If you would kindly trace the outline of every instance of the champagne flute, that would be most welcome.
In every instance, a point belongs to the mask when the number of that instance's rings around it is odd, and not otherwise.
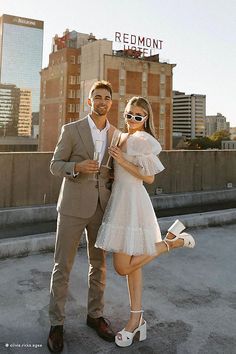
[[[98,161],[99,163],[99,160],[102,148],[103,142],[102,140],[95,140],[94,148],[94,152],[93,159],[94,161]],[[96,181],[98,181],[98,177],[96,172],[95,174],[93,174],[90,178],[89,176],[89,180]]]
[[[115,146],[113,147],[117,146],[120,140],[120,139],[122,132],[120,130],[116,129],[113,134],[112,139],[110,145],[110,147]],[[112,157],[110,156],[109,156],[106,164],[101,166],[109,169],[111,169],[111,167],[109,165]]]

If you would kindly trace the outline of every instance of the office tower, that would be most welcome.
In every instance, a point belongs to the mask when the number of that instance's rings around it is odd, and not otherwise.
[[[173,93],[173,133],[180,133],[184,136],[191,139],[205,136],[205,127],[206,105],[206,96],[199,94],[191,94],[187,95],[183,92],[175,91]]]
[[[32,111],[31,102],[32,99],[30,90],[20,89],[19,106],[19,113],[17,129],[18,133],[18,136],[31,136],[32,115]]]
[[[0,84],[11,84],[16,85],[19,89],[31,90],[32,96],[32,112],[39,112],[40,90],[40,71],[42,67],[43,37],[43,22],[37,20],[4,14],[0,18]]]
[[[13,85],[0,84],[0,136],[4,137],[11,136],[31,136],[31,117],[32,113],[31,106],[31,91],[29,90],[21,89]]]
[[[207,115],[206,118],[206,134],[207,136],[211,136],[213,134],[218,131],[225,130],[229,131],[230,129],[230,123],[226,121],[226,117],[225,117],[220,113],[215,114],[217,115]]]
[[[113,86],[113,104],[108,116],[111,123],[121,129],[124,125],[123,113],[127,100],[133,96],[141,95],[149,99],[153,109],[157,136],[164,149],[171,149],[172,145],[172,72],[175,65],[159,61],[159,55],[140,57],[140,52],[133,50],[113,50],[113,42],[106,39],[96,39],[93,34],[86,34],[67,30],[62,37],[54,36],[52,46],[52,52],[49,57],[49,65],[41,71],[40,127],[39,132],[39,150],[44,151],[54,150],[62,125],[85,117],[90,111],[87,100],[90,87],[97,80],[108,80]]]

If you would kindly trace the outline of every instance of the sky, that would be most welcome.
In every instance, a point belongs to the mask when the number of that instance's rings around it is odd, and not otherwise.
[[[206,115],[214,115],[218,112],[222,113],[230,123],[231,127],[236,127],[236,22],[236,0],[230,0],[105,0],[94,0],[84,1],[68,0],[64,2],[57,0],[0,0],[0,14],[7,14],[36,19],[44,21],[44,42],[43,67],[48,66],[48,59],[51,48],[52,37],[57,33],[60,37],[66,29],[73,30],[84,33],[93,33],[97,39],[104,38],[114,41],[115,32],[139,35],[163,41],[163,48],[158,51],[160,58],[177,65],[173,70],[173,89],[190,94],[206,94]]]

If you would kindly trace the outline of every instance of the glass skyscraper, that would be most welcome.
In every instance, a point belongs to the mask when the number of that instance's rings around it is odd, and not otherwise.
[[[32,112],[39,112],[40,94],[40,72],[42,68],[43,36],[43,21],[3,14],[0,18],[0,84],[13,84],[22,89],[30,90],[32,95]]]

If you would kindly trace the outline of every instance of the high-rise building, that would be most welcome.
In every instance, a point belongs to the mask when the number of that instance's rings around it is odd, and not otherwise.
[[[19,108],[19,114],[17,127],[18,131],[18,136],[31,136],[32,115],[31,98],[31,92],[30,90],[20,89]]]
[[[90,88],[95,81],[104,79],[112,83],[113,91],[113,103],[109,115],[110,122],[121,129],[124,125],[123,113],[127,100],[133,96],[141,95],[149,99],[153,109],[157,136],[164,149],[171,149],[172,145],[172,72],[175,65],[159,61],[159,56],[140,57],[139,52],[132,50],[126,50],[114,51],[112,47],[113,42],[105,39],[96,39],[94,35],[81,33],[67,30],[61,38],[56,35],[53,39],[52,52],[49,57],[49,66],[41,71],[40,127],[39,132],[39,150],[44,151],[54,150],[62,125],[69,122],[83,118],[91,111],[87,104],[87,100]]]
[[[236,140],[236,127],[230,127],[230,136],[231,140]]]
[[[17,136],[17,128],[19,112],[19,89],[14,85],[6,85],[0,84],[0,136]]]
[[[211,136],[213,134],[218,131],[226,130],[229,131],[230,127],[230,123],[226,121],[226,117],[224,117],[221,113],[217,113],[217,115],[207,115],[206,118],[206,134],[207,136]]]
[[[180,133],[184,136],[191,139],[205,136],[205,128],[206,106],[206,96],[199,94],[193,94],[187,95],[183,92],[175,91],[173,93],[173,133]]]
[[[32,96],[32,112],[39,112],[40,92],[40,71],[42,67],[43,37],[43,22],[38,20],[3,14],[0,18],[0,83],[5,84],[12,84],[21,89],[31,90]]]
[[[21,89],[13,85],[0,84],[0,135],[5,137],[10,136],[31,136],[31,117],[32,113],[31,104],[31,91],[29,90]]]

